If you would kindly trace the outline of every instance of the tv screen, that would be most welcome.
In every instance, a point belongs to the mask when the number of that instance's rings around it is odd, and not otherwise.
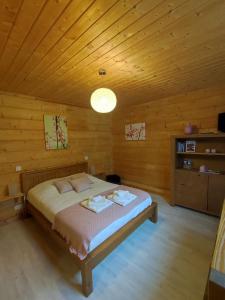
[[[225,112],[223,113],[219,113],[218,116],[218,130],[224,132],[225,132]]]

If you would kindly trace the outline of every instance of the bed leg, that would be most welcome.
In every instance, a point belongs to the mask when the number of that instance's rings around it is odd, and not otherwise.
[[[91,270],[91,267],[89,265],[84,263],[81,268],[82,282],[82,288],[83,294],[87,297],[92,293],[93,289],[92,268]]]
[[[25,219],[31,217],[31,213],[30,215],[29,211],[27,207],[27,204],[25,204],[23,210],[22,209],[22,214],[21,215],[23,219]]]
[[[158,219],[158,206],[156,205],[153,212],[152,216],[149,218],[153,223],[157,223]]]

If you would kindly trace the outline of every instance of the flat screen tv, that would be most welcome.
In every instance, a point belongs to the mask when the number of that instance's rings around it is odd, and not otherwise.
[[[218,116],[218,131],[220,131],[225,132],[225,112],[223,113],[219,113]]]

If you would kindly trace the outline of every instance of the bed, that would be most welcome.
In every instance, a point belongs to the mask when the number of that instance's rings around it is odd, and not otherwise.
[[[83,211],[79,204],[82,200],[91,195],[106,193],[117,188],[117,186],[88,175],[93,184],[90,191],[84,191],[74,196],[76,192],[69,192],[62,196],[57,191],[53,185],[53,181],[62,178],[66,178],[83,172],[87,173],[88,169],[87,162],[67,166],[43,169],[24,172],[21,175],[22,188],[26,198],[26,213],[31,215],[55,238],[73,253],[75,263],[81,271],[82,279],[82,290],[84,295],[88,296],[93,290],[92,270],[118,245],[132,232],[147,219],[155,223],[157,222],[157,203],[151,201],[151,197],[146,197],[132,208],[125,215],[110,223],[102,230],[97,234],[95,234],[93,238],[87,246],[87,253],[81,255],[82,251],[74,252],[67,238],[65,238],[64,232],[55,227],[58,216],[65,212],[72,212],[72,208],[80,211],[97,220],[103,213],[97,215],[84,208]],[[85,227],[85,218],[80,218],[80,222],[84,222],[81,228]],[[112,209],[123,210],[114,204]],[[51,192],[48,196],[46,191]],[[134,193],[137,190],[133,189]]]

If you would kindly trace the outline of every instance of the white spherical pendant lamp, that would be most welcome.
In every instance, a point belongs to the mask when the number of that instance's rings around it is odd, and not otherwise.
[[[92,108],[96,111],[100,113],[108,113],[112,111],[116,106],[117,102],[117,99],[115,94],[111,89],[105,88],[98,88],[100,89],[96,89],[91,95],[91,99],[90,100]],[[106,70],[104,69],[99,69],[98,74],[103,78],[106,74]]]
[[[111,90],[107,88],[99,88],[92,93],[91,98],[91,105],[94,110],[100,113],[108,113],[112,111],[116,107],[117,99],[115,93]]]

